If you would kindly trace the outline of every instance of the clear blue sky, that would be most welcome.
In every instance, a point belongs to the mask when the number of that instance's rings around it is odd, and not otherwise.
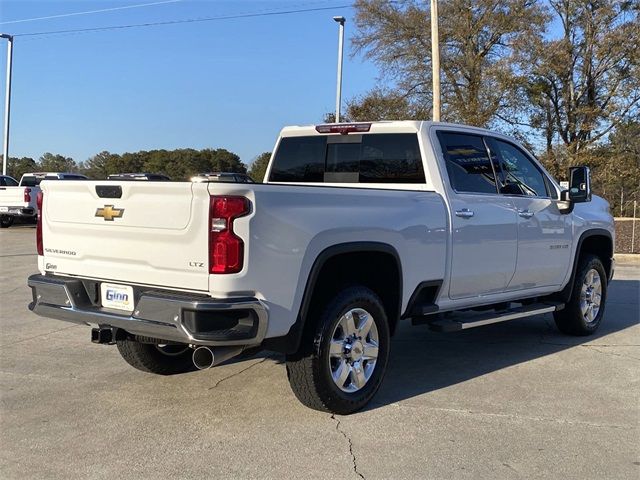
[[[80,162],[105,149],[115,153],[162,148],[226,148],[237,153],[246,164],[261,152],[271,150],[278,132],[284,125],[319,123],[324,113],[334,110],[338,27],[331,17],[338,14],[347,17],[347,41],[354,29],[351,7],[314,12],[75,34],[15,38],[10,155],[38,157],[48,151],[69,156]],[[0,0],[0,31],[11,34],[130,24],[292,9],[313,8],[350,4],[349,0],[317,1],[247,1],[185,0],[145,7],[19,23],[3,23],[15,20],[149,3],[161,0],[67,1]],[[377,69],[371,64],[345,54],[343,99],[364,93],[376,83]],[[6,40],[0,42],[0,97],[5,91]]]

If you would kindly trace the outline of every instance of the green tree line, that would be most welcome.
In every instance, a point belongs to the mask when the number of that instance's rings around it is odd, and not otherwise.
[[[144,172],[162,173],[174,180],[186,180],[193,175],[202,172],[226,172],[247,173],[247,168],[238,155],[223,148],[198,150],[192,149],[160,150],[141,151],[132,153],[117,154],[106,151],[101,152],[91,157],[85,161],[77,162],[73,159],[59,154],[45,153],[38,160],[28,157],[15,158],[10,156],[7,168],[8,174],[18,179],[25,173],[38,171],[65,172],[81,173],[92,179],[105,179],[109,174]]]
[[[205,172],[224,172],[247,173],[257,182],[262,182],[271,156],[270,152],[261,153],[251,163],[248,169],[237,154],[222,148],[197,150],[189,149],[140,151],[133,153],[116,154],[104,150],[85,161],[77,162],[73,159],[59,154],[45,153],[37,161],[30,157],[10,157],[7,167],[8,174],[19,180],[23,174],[34,172],[70,172],[83,174],[92,179],[105,179],[110,174],[144,172],[165,174],[174,180],[186,180],[195,174]]]

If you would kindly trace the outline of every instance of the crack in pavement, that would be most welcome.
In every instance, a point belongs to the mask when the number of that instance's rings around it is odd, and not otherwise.
[[[504,466],[513,472],[520,478],[522,478],[522,476],[520,472],[511,465],[507,463],[503,463],[503,467]]]
[[[600,348],[632,347],[636,347],[640,346],[635,344],[579,344],[561,343],[542,341],[541,339],[540,344],[558,346],[564,346],[573,348],[576,347],[580,347],[589,349],[605,355],[627,358],[635,360],[640,360],[640,358],[620,353],[617,353],[600,350]]]
[[[79,324],[76,324],[69,326],[56,330],[37,335],[24,339],[14,342],[12,342],[0,345],[0,348],[5,347],[11,346],[19,344],[38,338],[45,336],[51,335],[62,331],[81,326],[83,326]]]
[[[583,344],[577,343],[565,343],[557,342],[541,341],[540,343],[542,344],[558,346],[579,347],[577,346],[584,347],[603,347],[601,348],[609,347],[613,348],[618,347],[640,347],[640,344],[605,344],[587,343]]]
[[[25,290],[29,288],[27,285],[21,285],[19,286],[7,291],[3,291],[2,294],[5,295],[12,293],[20,289],[25,289]]]
[[[261,360],[254,363],[253,363],[247,367],[225,377],[224,377],[216,382],[213,386],[209,387],[208,390],[211,390],[217,387],[222,383],[230,379],[243,373],[257,365],[258,365],[264,362],[269,359],[271,359],[271,356],[267,356]]]
[[[353,444],[351,439],[346,433],[346,432],[341,429],[341,424],[340,420],[335,417],[335,414],[333,414],[329,417],[336,422],[336,431],[338,432],[347,440],[349,448],[349,453],[351,457],[353,468],[354,473],[360,477],[360,478],[365,479],[364,475],[359,472],[357,466],[356,458],[353,451]]]
[[[585,347],[602,354],[610,356],[621,357],[640,361],[640,358],[629,355],[600,350],[598,347],[602,347],[599,345],[582,345],[580,346]]]
[[[516,420],[526,420],[559,424],[564,425],[570,425],[601,428],[619,429],[624,430],[635,430],[634,426],[611,424],[603,424],[581,421],[572,420],[530,416],[515,414],[495,413],[476,411],[464,409],[447,408],[439,407],[417,406],[399,403],[395,403],[390,404],[398,408],[417,408],[466,415],[492,417]]]

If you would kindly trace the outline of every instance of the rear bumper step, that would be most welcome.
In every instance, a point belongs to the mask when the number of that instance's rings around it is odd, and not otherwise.
[[[443,332],[453,332],[517,319],[541,314],[550,313],[564,308],[564,304],[560,303],[547,302],[528,305],[515,308],[500,312],[492,312],[481,314],[462,315],[458,317],[446,318],[439,318],[435,317],[433,321],[428,322],[429,328],[434,331]]]
[[[98,282],[68,277],[33,275],[27,281],[32,290],[33,299],[28,308],[38,315],[74,323],[119,328],[132,334],[189,344],[219,346],[241,345],[245,346],[261,344],[266,333],[268,318],[268,311],[261,301],[255,298],[219,299],[201,296],[135,287],[135,308],[131,313],[100,307]]]

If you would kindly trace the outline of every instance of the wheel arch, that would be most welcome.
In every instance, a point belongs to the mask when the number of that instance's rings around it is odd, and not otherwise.
[[[266,339],[262,345],[267,349],[289,354],[297,351],[304,333],[309,312],[315,302],[321,302],[342,287],[352,283],[361,283],[370,288],[381,298],[389,320],[389,327],[392,335],[401,314],[403,287],[402,265],[398,252],[392,245],[381,242],[362,241],[337,244],[324,249],[316,258],[308,275],[296,321],[285,336]],[[340,277],[345,271],[349,271],[345,281],[339,281],[329,284],[328,279],[334,280],[336,276]],[[396,288],[386,288],[387,283],[395,280]],[[359,267],[355,274],[348,270]],[[362,280],[368,276],[367,281]],[[383,278],[385,285],[383,289]]]
[[[612,233],[605,229],[591,229],[582,233],[578,241],[572,264],[570,279],[563,289],[559,294],[560,300],[566,303],[570,299],[575,281],[575,278],[581,257],[586,254],[592,254],[598,256],[604,265],[607,278],[610,279],[612,274],[614,246]]]

